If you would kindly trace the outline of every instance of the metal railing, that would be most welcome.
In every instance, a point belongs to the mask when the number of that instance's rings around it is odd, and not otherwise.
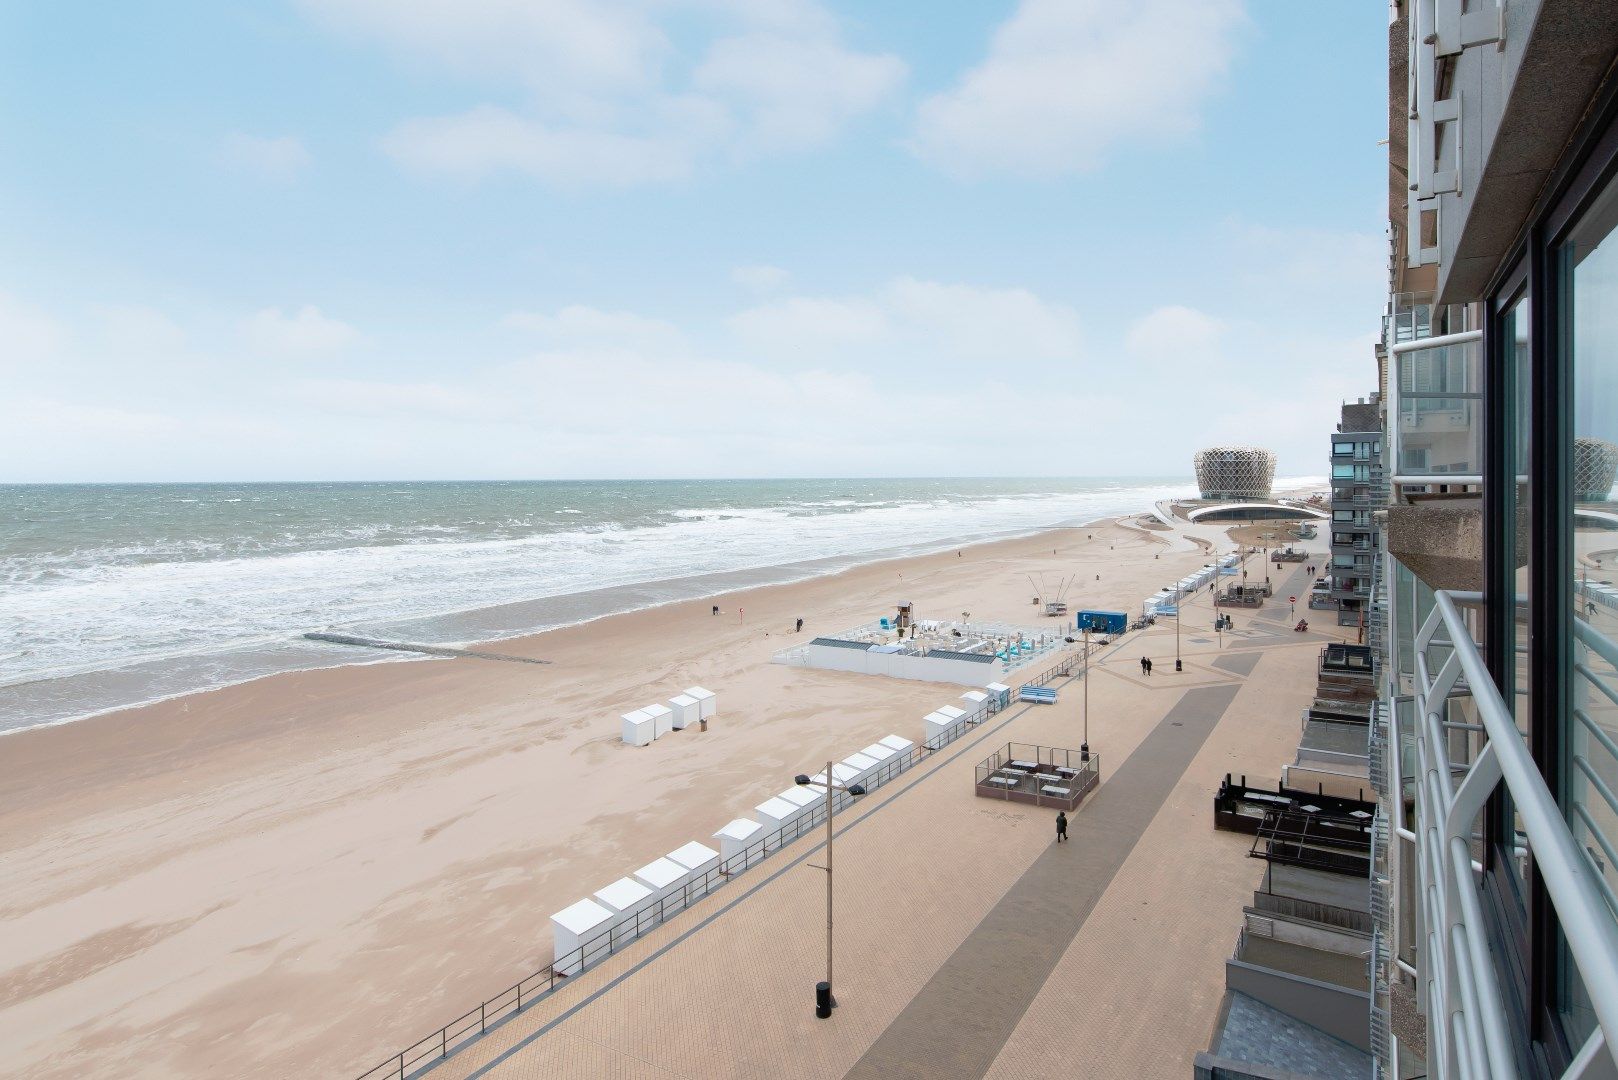
[[[1435,1077],[1505,1078],[1517,1075],[1511,1032],[1526,1027],[1526,1017],[1514,1018],[1506,1011],[1481,905],[1480,875],[1471,844],[1474,822],[1495,790],[1504,784],[1594,1013],[1595,1027],[1565,1075],[1580,1076],[1603,1055],[1610,1056],[1618,1033],[1618,927],[1588,863],[1530,753],[1510,711],[1494,684],[1457,604],[1481,602],[1480,594],[1439,591],[1416,639],[1415,747],[1416,753],[1414,840],[1422,941],[1419,991],[1428,1020],[1428,1068]],[[1484,741],[1470,763],[1451,762],[1449,712],[1452,697],[1470,696]]]
[[[637,913],[632,921],[621,923],[584,942],[574,951],[555,958],[547,965],[359,1075],[355,1080],[401,1080],[417,1074],[488,1031],[489,1026],[536,1003],[651,930],[810,831],[824,825],[827,803],[823,800],[795,820],[744,848],[674,893]],[[891,781],[933,753],[962,737],[970,728],[1011,706],[1016,698],[992,694],[947,729],[891,759],[859,781],[869,791]],[[1038,675],[1039,686],[1070,673],[1083,657],[1075,654]],[[839,813],[855,800],[845,790],[832,791],[831,813]]]

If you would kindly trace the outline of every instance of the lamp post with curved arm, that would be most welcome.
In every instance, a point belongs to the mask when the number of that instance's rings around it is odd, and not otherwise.
[[[833,963],[833,790],[844,790],[852,797],[857,798],[867,793],[865,787],[858,783],[844,785],[834,779],[834,762],[828,761],[823,778],[826,789],[826,866],[812,866],[826,872],[826,976],[823,995],[817,986],[816,1016],[827,1020],[836,1004],[832,991]],[[799,786],[812,786],[816,782],[806,774],[798,774],[794,779]]]

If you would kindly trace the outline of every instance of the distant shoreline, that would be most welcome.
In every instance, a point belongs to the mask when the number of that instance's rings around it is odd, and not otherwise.
[[[411,640],[406,625],[464,620],[474,623],[480,618],[521,609],[567,608],[601,601],[589,612],[506,632],[429,640],[429,644],[455,648],[473,648],[519,642],[617,616],[652,611],[672,604],[719,599],[754,588],[797,584],[847,571],[958,549],[966,549],[1106,523],[1121,516],[1109,515],[1082,522],[1053,524],[1034,529],[852,555],[791,562],[716,573],[650,580],[633,584],[478,607],[392,624],[397,640]],[[417,663],[433,658],[335,645],[319,645],[303,641],[301,631],[287,637],[285,646],[305,651],[309,660],[238,678],[230,678],[0,730],[0,738],[82,722],[293,674],[396,663]],[[74,680],[82,682],[105,678],[115,683],[126,668],[0,686],[0,695],[19,688]],[[613,602],[615,598],[659,595],[641,602]],[[688,591],[679,586],[696,586]]]

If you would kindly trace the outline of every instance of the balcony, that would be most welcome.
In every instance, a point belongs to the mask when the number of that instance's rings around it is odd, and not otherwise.
[[[1392,444],[1395,480],[1401,487],[1438,484],[1476,484],[1481,482],[1481,435],[1482,415],[1481,334],[1475,331],[1394,345],[1393,358]]]
[[[1582,986],[1590,1033],[1565,1076],[1598,1075],[1610,1071],[1618,1028],[1618,924],[1614,921],[1607,863],[1609,815],[1618,799],[1605,784],[1596,787],[1595,818],[1584,804],[1560,807],[1545,782],[1510,711],[1495,686],[1458,605],[1479,603],[1480,594],[1440,591],[1414,642],[1415,698],[1411,716],[1388,708],[1390,757],[1412,735],[1416,761],[1390,760],[1384,764],[1402,791],[1407,781],[1414,793],[1414,817],[1406,822],[1403,799],[1391,799],[1394,833],[1413,847],[1417,872],[1418,996],[1427,1021],[1429,1075],[1440,1078],[1519,1075],[1511,1034],[1524,1025],[1501,987],[1483,870],[1474,859],[1472,830],[1480,814],[1497,791],[1508,799],[1545,888],[1549,921],[1563,929],[1562,939]],[[1604,662],[1618,668],[1618,652],[1604,640],[1596,642]],[[1618,757],[1610,737],[1593,736],[1593,750]],[[1588,766],[1591,772],[1612,769],[1610,759]],[[1580,623],[1580,640],[1596,636]],[[1567,810],[1581,823],[1570,828]]]

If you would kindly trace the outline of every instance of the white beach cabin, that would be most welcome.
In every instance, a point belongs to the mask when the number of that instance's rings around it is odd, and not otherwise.
[[[655,737],[655,725],[654,718],[642,710],[635,710],[622,715],[622,742],[634,746],[649,746]]]
[[[664,856],[635,871],[632,878],[652,890],[651,904],[662,904],[665,917],[680,909],[684,903],[683,889],[689,878],[689,871]]]
[[[694,686],[684,690],[684,696],[697,700],[699,707],[699,719],[708,719],[716,714],[716,697],[714,693],[699,686]]]
[[[634,939],[642,929],[649,929],[651,924],[647,921],[644,927],[637,926],[637,915],[652,905],[653,891],[632,878],[623,877],[595,893],[593,899],[600,905],[613,913],[612,942],[615,947]]]
[[[654,725],[653,732],[654,739],[663,736],[673,730],[672,720],[673,714],[670,708],[661,704],[655,704],[644,707],[641,711],[652,717]]]
[[[969,714],[975,714],[985,709],[989,696],[986,692],[976,690],[972,690],[962,694],[960,700],[966,702],[965,708]]]
[[[1010,704],[1011,688],[1007,685],[996,682],[992,682],[983,687],[988,695],[997,699],[1000,707],[1003,708]]]
[[[767,835],[778,831],[790,824],[802,813],[800,806],[777,797],[772,797],[754,808],[756,818],[764,827]]]
[[[939,707],[936,711],[955,720],[963,719],[967,714],[967,710],[953,705],[945,705]]]
[[[592,962],[607,952],[606,938],[597,943],[593,940],[606,934],[615,919],[614,913],[590,899],[584,899],[551,916],[553,935],[553,967],[557,973],[566,976],[577,974],[584,966],[584,959],[578,950],[587,943],[591,945],[589,958]]]
[[[915,742],[891,734],[878,741],[883,745],[900,754],[906,754],[914,748]]]
[[[765,837],[764,826],[752,819],[737,817],[712,836],[720,845],[721,868],[728,874],[736,874],[747,868],[745,853],[747,848]],[[755,852],[755,856],[761,857],[762,852]]]
[[[940,710],[929,714],[923,718],[924,730],[924,741],[929,745],[941,744],[957,721],[953,718],[946,715]]]
[[[856,752],[843,760],[842,765],[853,771],[853,782],[864,783],[875,774],[880,767],[880,763],[875,759],[861,752]]]
[[[832,780],[845,787],[858,781],[859,777],[858,770],[844,763],[832,763]],[[811,778],[814,785],[825,786],[826,782],[825,770],[821,770]]]
[[[778,794],[777,798],[797,806],[804,815],[810,815],[818,811],[824,802],[826,789],[822,786],[809,785],[791,787]]]
[[[720,853],[699,842],[692,841],[669,853],[667,858],[685,869],[689,876],[688,895],[693,901],[705,894],[716,884],[713,873],[720,866]]]
[[[876,761],[879,768],[889,765],[897,756],[893,749],[881,743],[874,743],[860,751],[860,753]]]
[[[685,694],[675,696],[669,700],[668,704],[672,714],[672,726],[674,731],[682,730],[686,727],[697,724],[699,717],[700,706],[697,700]]]

